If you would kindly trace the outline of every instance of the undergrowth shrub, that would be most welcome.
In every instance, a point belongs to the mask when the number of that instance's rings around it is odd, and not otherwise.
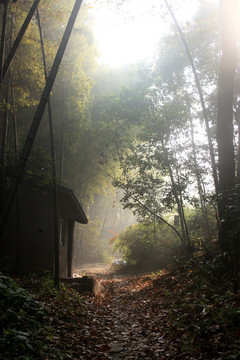
[[[198,247],[202,247],[207,248],[211,243],[211,241],[217,237],[217,227],[215,210],[210,206],[206,209],[207,211],[207,217],[204,217],[200,208],[190,208],[192,209],[187,208],[186,213],[186,218],[187,224],[192,246]]]
[[[72,350],[71,345],[68,340],[62,342],[62,339],[72,334],[74,327],[78,328],[80,320],[85,313],[85,307],[82,301],[80,294],[64,284],[60,283],[58,290],[54,286],[54,281],[50,273],[38,274],[33,274],[20,278],[12,278],[0,272],[0,360],[64,360],[72,357]],[[69,334],[69,328],[73,330]]]
[[[129,264],[133,264],[144,267],[158,268],[166,265],[171,257],[172,258],[175,253],[175,249],[179,244],[179,240],[173,231],[166,225],[162,223],[141,222],[139,224],[128,227],[126,231],[122,232],[116,240],[115,245],[115,250],[119,250],[123,257]]]
[[[44,315],[46,315],[40,303],[35,296],[31,294],[18,285],[9,277],[0,273],[0,321],[1,325],[0,334],[0,352],[3,360],[18,359],[36,359],[35,355],[38,349],[38,344],[36,338],[42,330],[42,326]]]

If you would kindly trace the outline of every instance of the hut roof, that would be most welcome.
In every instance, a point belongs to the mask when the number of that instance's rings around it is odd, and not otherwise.
[[[72,190],[64,187],[62,186],[58,186],[59,197],[59,201],[62,206],[64,206],[67,204],[71,212],[71,215],[75,221],[76,221],[83,224],[87,224],[88,220],[77,198]]]

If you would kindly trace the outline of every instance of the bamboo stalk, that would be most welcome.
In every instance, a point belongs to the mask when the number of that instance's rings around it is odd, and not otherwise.
[[[35,0],[31,8],[30,9],[28,14],[12,46],[6,59],[3,65],[2,71],[2,75],[0,79],[0,84],[3,82],[8,72],[15,55],[18,48],[26,31],[29,24],[33,16],[35,11],[41,0]]]
[[[38,106],[30,129],[21,154],[19,160],[19,162],[14,175],[14,178],[10,186],[6,199],[3,204],[2,211],[0,215],[0,235],[1,237],[8,217],[22,176],[36,135],[44,112],[47,103],[62,59],[67,45],[75,22],[83,0],[76,0],[66,28],[58,50],[51,70],[48,76],[47,81],[45,86]]]

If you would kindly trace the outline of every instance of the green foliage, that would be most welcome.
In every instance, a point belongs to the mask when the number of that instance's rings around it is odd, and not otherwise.
[[[36,147],[38,146],[35,146],[32,151],[27,163],[27,165],[25,169],[24,178],[28,180],[34,179],[32,178],[38,179],[38,185],[42,184],[43,185],[48,185],[52,183],[52,161],[50,157],[47,153],[42,146]],[[36,159],[38,159],[37,163]]]
[[[137,129],[135,139],[121,154],[120,162],[121,174],[114,178],[114,186],[124,190],[124,195],[122,201],[125,207],[131,208],[142,219],[148,214],[162,215],[168,211],[177,210],[180,218],[181,235],[184,242],[194,244],[202,239],[210,239],[216,234],[212,216],[208,225],[208,208],[206,200],[212,189],[212,184],[208,173],[212,171],[208,156],[208,148],[205,144],[206,140],[198,134],[204,130],[200,120],[202,116],[199,112],[198,96],[194,79],[187,55],[177,33],[175,27],[172,32],[161,39],[159,46],[159,53],[149,72],[143,93],[141,113],[136,113],[139,117],[138,124],[142,126]],[[216,7],[212,5],[209,10],[202,4],[196,18],[186,25],[183,29],[199,75],[204,92],[204,83],[216,86],[216,65],[218,61],[216,31],[217,26]],[[195,206],[201,206],[201,210],[193,216],[190,225],[197,221],[198,230],[194,231],[192,226],[190,232],[185,225],[185,211],[189,203]],[[127,117],[131,123],[131,115],[125,113]],[[214,105],[206,102],[206,106],[213,107]],[[193,236],[192,240],[188,237],[189,233]],[[210,93],[211,89],[206,89],[206,93]],[[118,116],[122,112],[116,109]],[[210,49],[205,44],[211,44]],[[195,202],[197,196],[199,204]]]
[[[1,310],[0,317],[1,327],[0,350],[3,360],[18,359],[37,359],[38,345],[37,337],[40,336],[42,323],[46,313],[43,309],[41,303],[37,300],[35,296],[31,294],[16,284],[10,277],[0,274],[0,306]]]
[[[38,36],[38,29],[35,21],[31,21],[20,45],[17,51],[11,67],[16,104],[16,109],[37,105],[39,98],[39,92],[43,88],[45,80],[44,75]],[[15,4],[9,4],[11,9],[9,12],[7,21],[8,23],[8,30],[7,34],[8,42],[11,37],[11,21],[13,21],[13,38],[14,40],[24,20],[27,15],[31,5],[31,2],[28,1],[24,2],[18,2]]]
[[[205,218],[203,215],[202,210],[197,206],[193,207],[187,209],[186,214],[186,219],[188,226],[189,231],[192,244],[193,247],[200,248],[207,248],[211,243],[211,241],[217,237],[216,216],[215,210],[211,205],[206,208],[207,213]]]
[[[68,334],[78,330],[79,322],[85,311],[82,303],[82,299],[78,293],[60,283],[58,291],[54,286],[53,278],[47,273],[42,276],[38,274],[31,274],[15,281],[10,277],[0,273],[0,321],[1,325],[0,334],[0,351],[2,360],[21,360],[67,359],[71,354],[70,346],[68,341],[64,342],[61,340],[66,338]]]
[[[187,255],[188,253],[187,248],[180,246],[179,239],[173,230],[168,225],[161,222],[160,223],[156,223],[149,221],[143,221],[136,225],[131,226],[117,237],[115,244],[115,250],[119,250],[123,255],[124,259],[129,263],[143,266],[151,263],[154,267],[160,266],[158,267],[166,266],[175,255]],[[212,242],[216,237],[216,233],[215,214],[209,206],[208,223],[209,229],[206,229],[206,224],[203,219],[200,208],[187,208],[186,215],[186,219],[190,234],[192,251],[197,252],[203,250],[210,251],[212,246]],[[169,219],[168,223],[172,223],[172,219]]]
[[[123,257],[127,262],[141,266],[156,268],[164,266],[174,254],[174,247],[179,244],[179,242],[176,236],[170,228],[165,224],[147,222],[143,222],[136,225],[131,226],[124,232],[120,233],[120,234],[116,241],[115,250],[119,250]]]
[[[91,21],[88,11],[88,5],[82,4],[80,15],[77,20],[62,62],[51,96],[52,109],[54,126],[54,135],[56,147],[56,156],[59,160],[61,132],[61,120],[65,117],[64,132],[65,149],[64,154],[65,163],[64,170],[64,176],[68,183],[71,176],[71,187],[75,186],[77,182],[70,171],[71,167],[75,169],[78,164],[82,165],[76,157],[82,151],[81,144],[82,137],[87,135],[83,132],[88,129],[90,93],[93,86],[92,71],[95,66],[96,60],[95,47],[91,30]],[[18,50],[11,67],[15,100],[14,110],[16,114],[19,142],[25,142],[26,137],[42,91],[45,84],[43,64],[37,21],[33,18]],[[44,0],[40,2],[39,9],[43,33],[48,72],[50,70],[75,1],[61,2]],[[28,0],[23,2],[9,3],[9,12],[7,22],[7,44],[11,36],[11,24],[12,18],[14,23],[13,39],[15,37],[30,8],[32,2]],[[42,147],[46,154],[50,154],[48,117],[47,111],[41,122],[35,142],[36,150],[32,155],[32,162],[38,163],[38,148]],[[45,166],[35,166],[35,170],[40,171]]]
[[[225,360],[230,359],[238,359],[240,352],[240,346],[237,328],[240,320],[239,301],[239,295],[234,295],[228,270],[224,258],[224,254],[219,253],[214,246],[210,252],[202,253],[187,259],[177,259],[175,263],[169,267],[169,277],[171,277],[175,286],[174,291],[171,290],[171,283],[168,278],[167,288],[171,292],[166,292],[166,297],[164,301],[169,310],[170,319],[176,326],[176,330],[179,337],[183,336],[182,351],[191,351],[202,354],[202,358],[212,358],[221,353],[221,358]]]

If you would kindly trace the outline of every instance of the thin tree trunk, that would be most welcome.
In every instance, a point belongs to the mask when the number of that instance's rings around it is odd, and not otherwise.
[[[14,165],[12,166],[16,166],[17,162],[17,155],[18,149],[17,151],[18,144],[17,133],[16,122],[15,101],[13,85],[12,76],[10,69],[9,71],[9,75],[10,99],[11,107],[12,121],[9,123],[6,136],[7,136],[6,143],[6,150],[8,154],[8,160],[6,157],[6,161],[7,161],[9,166]],[[10,49],[12,45],[13,33],[14,21],[14,17],[11,11],[10,12],[11,23],[10,36],[10,42],[9,47]]]
[[[11,103],[13,114],[12,112],[13,133],[14,142],[13,146],[14,158],[13,163],[15,167],[18,162],[19,155],[18,134],[17,124],[16,111],[15,97],[12,78],[11,70],[10,68],[9,75],[10,83]],[[16,272],[17,274],[19,269],[20,251],[20,233],[21,229],[20,224],[20,193],[18,188],[16,198],[16,265],[15,263],[16,268]]]
[[[4,108],[2,112],[2,131],[1,144],[0,167],[0,173],[1,193],[0,198],[2,203],[4,195],[5,170],[6,154],[7,139],[8,117],[8,112],[7,108],[9,92],[9,83],[8,83],[6,91],[5,96],[3,96],[3,106]],[[3,8],[2,27],[1,37],[0,58],[0,80],[1,82],[3,66],[5,50],[6,36],[6,31],[7,15],[9,0],[4,0]]]
[[[197,158],[196,143],[195,145],[194,129],[192,117],[191,112],[191,107],[188,95],[186,92],[186,99],[189,112],[190,127],[191,133],[191,141],[193,157],[194,166],[194,170],[197,182],[198,192],[200,201],[202,218],[203,223],[206,228],[208,240],[210,240],[210,230],[206,206],[203,194],[201,178],[199,172],[199,168]]]
[[[10,96],[12,112],[12,117],[13,139],[13,154],[14,154],[12,162],[13,166],[15,166],[18,162],[19,155],[18,136],[17,124],[16,111],[15,97],[11,69],[9,69],[10,92]],[[16,272],[17,274],[19,269],[20,253],[20,233],[21,229],[20,224],[20,193],[18,188],[16,196],[16,260],[15,264]],[[12,12],[10,13],[11,17],[11,28],[10,49],[12,45],[12,44],[14,28],[14,16]],[[11,150],[9,147],[9,152],[11,155]]]
[[[156,218],[160,220],[172,229],[177,235],[183,244],[185,243],[184,238],[182,236],[174,226],[169,223],[162,217],[154,212],[140,201],[139,198],[131,196],[132,199],[136,202],[143,208],[146,210]]]
[[[62,84],[63,93],[62,106],[61,127],[61,136],[60,153],[60,163],[59,178],[59,182],[61,186],[63,183],[63,175],[64,157],[64,111],[65,107],[64,100],[65,102],[64,89],[64,81]]]
[[[196,180],[197,180],[198,192],[200,201],[201,211],[203,223],[204,224],[207,235],[208,240],[210,240],[211,236],[210,233],[210,229],[209,222],[207,214],[207,210],[203,194],[201,178],[199,173],[199,169],[197,161],[196,148],[194,136],[194,132],[192,119],[190,116],[191,136],[192,143],[193,157],[194,165]]]
[[[175,199],[177,205],[180,222],[181,229],[182,233],[182,238],[185,240],[183,241],[189,245],[190,245],[190,240],[188,234],[184,217],[184,211],[182,206],[181,201],[178,194],[177,187],[175,182],[171,165],[169,161],[168,154],[168,152],[164,144],[163,140],[161,140],[162,146],[164,153],[166,165],[168,169],[170,178],[171,180],[173,195]]]
[[[18,137],[17,121],[16,114],[16,110],[15,97],[13,85],[11,71],[9,73],[10,80],[11,98],[12,109],[13,113],[12,116],[13,128],[14,146],[14,160],[16,166],[16,163],[17,165],[19,152]]]
[[[35,138],[51,91],[63,56],[69,39],[77,16],[82,2],[82,0],[76,0],[74,7],[71,14],[65,31],[60,45],[58,50],[51,70],[49,75],[45,86],[38,106],[35,115],[27,138],[20,157],[18,166],[15,172],[14,179],[11,184],[7,196],[6,200],[3,205],[3,207],[0,218],[0,235],[1,237],[7,219],[14,200],[15,195],[21,178],[23,174],[25,167],[27,161]]]
[[[1,146],[0,167],[0,173],[1,193],[1,203],[4,199],[5,187],[5,180],[6,160],[6,152],[7,142],[8,122],[8,112],[9,92],[9,80],[8,82],[4,99],[3,109],[2,116],[3,114],[2,123],[2,133]]]
[[[237,124],[238,129],[238,133],[237,150],[238,148],[237,155],[237,159],[236,180],[236,184],[240,185],[240,99],[237,104],[235,115],[235,119]]]
[[[179,190],[177,192],[180,203],[182,214],[183,219],[184,227],[186,234],[188,245],[191,246],[190,239],[190,237],[186,220],[183,204],[183,199],[182,192],[183,191]],[[176,165],[176,172],[178,180],[178,184],[180,184],[180,178],[178,170]],[[174,181],[175,182],[175,186],[176,186],[176,182]]]
[[[154,224],[154,243],[156,247],[157,241],[156,226],[156,221],[155,216],[153,220]]]
[[[206,108],[202,90],[200,83],[195,66],[191,53],[186,40],[179,24],[177,21],[175,16],[170,6],[167,1],[168,0],[164,0],[167,8],[174,22],[186,51],[193,73],[198,91],[204,119],[205,123],[207,136],[208,140],[209,149],[214,181],[215,189],[217,195],[218,193],[218,178],[216,165],[213,146],[210,132],[208,116]]]
[[[1,43],[0,52],[0,80],[2,79],[2,75],[4,59],[5,47],[6,28],[7,18],[7,12],[8,8],[9,0],[4,0],[3,18],[2,23]]]
[[[59,217],[58,194],[57,180],[56,167],[55,149],[54,138],[53,121],[52,112],[51,101],[49,96],[48,103],[48,115],[49,121],[50,143],[51,150],[52,170],[52,180],[54,189],[53,190],[53,207],[54,227],[55,261],[55,268],[54,275],[55,285],[58,289],[59,285]],[[47,72],[47,65],[44,45],[43,34],[41,24],[40,15],[37,7],[37,18],[41,47],[43,62],[44,67],[45,81],[47,82],[48,73]]]

